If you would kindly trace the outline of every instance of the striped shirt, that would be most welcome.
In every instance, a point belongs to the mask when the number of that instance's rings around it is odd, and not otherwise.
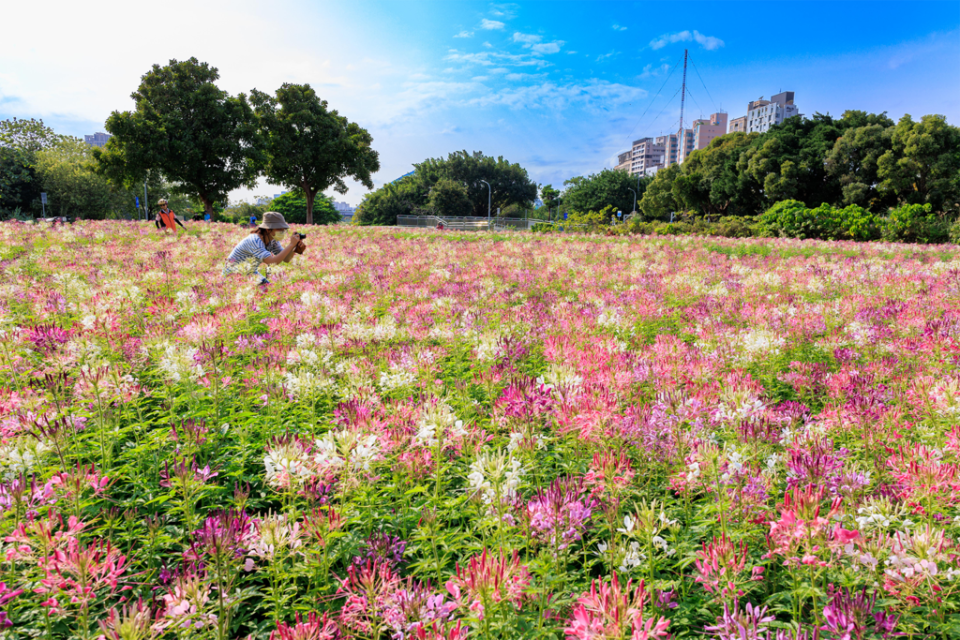
[[[228,257],[223,271],[224,275],[236,272],[241,264],[249,263],[251,272],[258,270],[263,259],[281,253],[283,249],[280,243],[276,240],[271,241],[269,245],[265,245],[259,234],[250,234],[236,245]]]

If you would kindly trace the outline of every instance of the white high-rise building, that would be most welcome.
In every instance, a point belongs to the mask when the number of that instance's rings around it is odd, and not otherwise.
[[[799,109],[794,103],[794,92],[788,91],[772,96],[770,101],[762,99],[748,103],[748,113],[746,117],[746,132],[765,132],[773,126],[780,124],[788,118],[800,115]]]

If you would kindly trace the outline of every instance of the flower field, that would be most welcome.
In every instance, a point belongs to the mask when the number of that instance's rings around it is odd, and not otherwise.
[[[502,236],[337,227],[309,233],[307,254],[272,270],[265,291],[249,275],[220,276],[223,258],[246,231],[225,225],[194,225],[177,239],[135,222],[89,222],[60,227],[0,224],[0,638],[374,640],[723,638],[766,639],[960,638],[960,255],[953,247],[759,240]]]

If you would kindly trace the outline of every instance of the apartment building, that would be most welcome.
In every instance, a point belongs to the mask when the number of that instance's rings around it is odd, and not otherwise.
[[[85,135],[84,139],[87,144],[91,146],[104,147],[108,140],[113,136],[102,132],[98,132],[92,135]]]
[[[695,148],[694,136],[695,132],[692,128],[684,129],[675,136],[677,146],[676,163],[682,163]],[[674,163],[668,163],[667,166],[669,166]],[[680,140],[680,136],[682,136],[682,143]]]
[[[748,103],[748,109],[746,127],[746,132],[765,132],[773,126],[780,124],[788,118],[800,115],[798,106],[794,104],[794,92],[788,91],[774,95],[770,100],[761,99]]]
[[[747,132],[747,116],[741,116],[743,117],[736,118],[729,121],[728,128],[728,133],[739,132]]]
[[[714,138],[727,134],[727,128],[728,114],[722,112],[710,114],[709,119],[699,119],[694,121],[693,126],[693,149],[698,150],[706,148]]]
[[[633,141],[631,150],[618,155],[618,162],[616,169],[627,171],[631,175],[646,175],[646,171],[651,167],[663,165],[665,152],[663,145],[657,143],[649,137]]]

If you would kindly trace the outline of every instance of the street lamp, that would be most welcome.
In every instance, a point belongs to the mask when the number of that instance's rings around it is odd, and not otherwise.
[[[492,189],[489,183],[483,180],[479,181],[484,184],[488,187],[488,230],[491,222],[491,209],[492,193]]]
[[[633,207],[632,212],[636,212],[637,195],[637,191],[631,188],[627,188],[633,193],[634,197],[634,203]]]

